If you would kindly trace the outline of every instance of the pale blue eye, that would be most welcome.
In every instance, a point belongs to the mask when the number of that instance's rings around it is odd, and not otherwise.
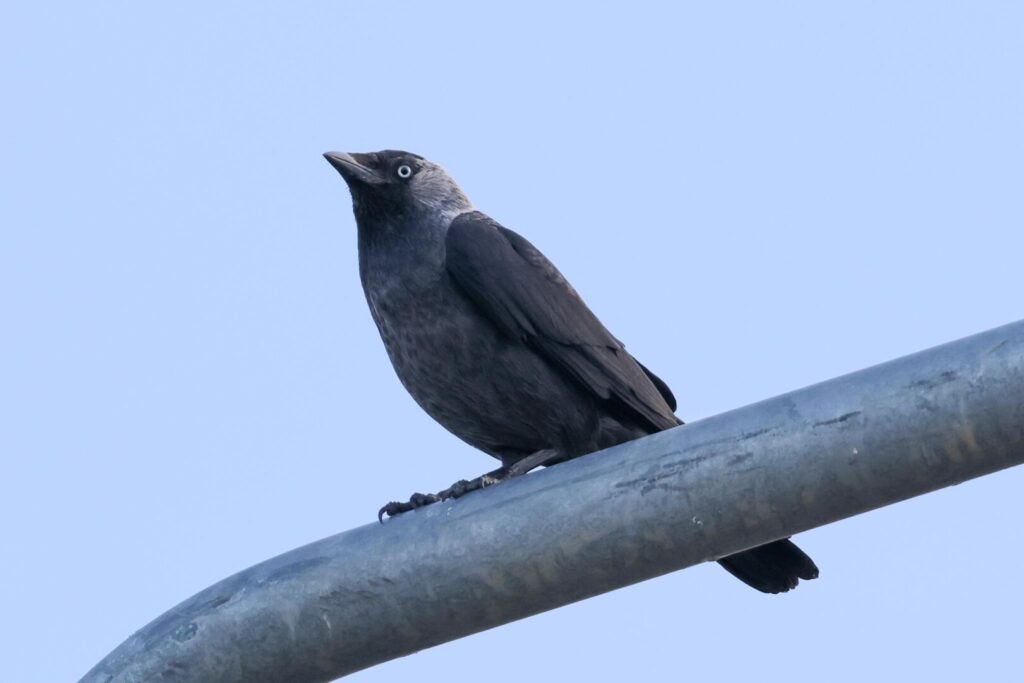
[[[412,174],[412,170],[410,166],[406,165],[402,165],[398,167],[397,172],[398,177],[405,179],[409,178]]]

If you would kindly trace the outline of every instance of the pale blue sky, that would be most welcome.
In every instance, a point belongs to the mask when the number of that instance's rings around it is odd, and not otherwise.
[[[554,260],[616,335],[674,388],[684,420],[699,418],[1023,317],[1021,260],[1024,249],[1024,8],[1018,3],[631,3],[412,3],[7,3],[0,26],[4,164],[0,165],[0,501],[3,679],[19,683],[74,681],[137,628],[203,587],[268,556],[371,520],[381,503],[490,469],[493,461],[458,441],[422,414],[394,377],[371,321],[357,279],[354,227],[347,190],[320,153],[405,147],[446,165],[482,210],[531,239]],[[822,578],[785,597],[758,595],[713,566],[698,567],[452,643],[352,676],[361,683],[443,677],[488,680],[700,680],[820,681],[1014,679],[1018,672],[1023,471],[1010,471],[804,534],[798,541],[819,562]]]

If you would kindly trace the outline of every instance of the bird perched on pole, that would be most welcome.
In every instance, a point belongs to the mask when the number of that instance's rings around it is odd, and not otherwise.
[[[324,155],[349,185],[357,225],[360,275],[367,302],[397,376],[418,404],[441,425],[466,442],[500,460],[502,467],[469,481],[463,480],[436,494],[413,494],[408,502],[390,502],[378,514],[391,516],[527,473],[526,472],[683,424],[675,415],[676,401],[667,385],[634,358],[604,326],[551,262],[530,242],[474,208],[467,196],[440,166],[409,152],[389,150],[373,153],[328,153]],[[765,593],[784,592],[818,575],[817,566],[787,538],[724,558],[718,562],[740,580]]]

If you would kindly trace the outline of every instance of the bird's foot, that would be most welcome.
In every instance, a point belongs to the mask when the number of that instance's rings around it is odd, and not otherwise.
[[[385,515],[390,517],[437,502],[458,498],[472,491],[488,487],[525,474],[534,468],[548,464],[559,457],[559,452],[552,450],[542,450],[471,480],[460,480],[449,487],[435,494],[413,493],[408,502],[391,502],[381,508],[378,513],[378,519],[382,522]]]
[[[402,513],[440,501],[442,498],[437,494],[431,494],[413,493],[410,497],[410,501],[402,502],[392,501],[381,508],[378,513],[378,519],[381,523],[385,515],[392,517]]]
[[[414,493],[408,502],[391,502],[381,508],[378,513],[378,519],[382,522],[385,515],[392,517],[405,512],[437,502],[458,498],[472,491],[496,484],[512,476],[507,468],[500,468],[471,480],[460,480],[449,487],[435,494]]]
[[[524,474],[534,468],[549,464],[560,455],[555,451],[539,451],[473,479],[460,479],[450,486],[434,494],[413,494],[407,503],[390,502],[377,512],[377,519],[383,523],[385,514],[390,517],[434,503],[464,496],[473,490],[487,487]]]

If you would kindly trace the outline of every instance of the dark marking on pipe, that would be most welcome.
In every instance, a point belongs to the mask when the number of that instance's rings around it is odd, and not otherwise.
[[[230,601],[230,596],[219,596],[212,599],[205,604],[205,608],[214,609]]]
[[[959,378],[959,374],[955,371],[950,370],[940,373],[936,378],[917,380],[908,385],[909,388],[922,388],[931,389],[953,381]]]
[[[167,666],[161,673],[161,678],[169,679],[170,678],[176,678],[186,670],[186,666],[182,662],[174,661],[167,662]]]
[[[813,423],[813,427],[827,426],[844,422],[856,416],[861,414],[861,411],[854,411],[845,413],[835,418],[828,420]]]
[[[752,458],[754,454],[751,452],[745,452],[741,453],[734,454],[729,457],[728,463],[730,467],[738,465],[743,462]]]

